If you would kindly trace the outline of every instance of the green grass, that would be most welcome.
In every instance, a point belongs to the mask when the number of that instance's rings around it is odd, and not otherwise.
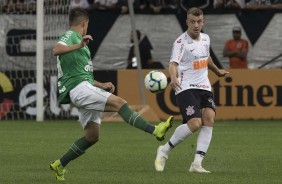
[[[191,136],[172,151],[163,173],[154,172],[154,162],[157,147],[161,144],[155,138],[124,123],[102,123],[100,140],[97,144],[88,150],[86,154],[67,165],[68,172],[66,176],[66,184],[90,184],[94,183],[105,184],[220,184],[232,183],[237,184],[274,184],[282,183],[282,121],[231,121],[225,122],[221,121],[216,123],[212,142],[203,164],[206,169],[211,170],[212,174],[201,174],[189,173],[188,169],[193,159],[196,145],[196,134]],[[50,162],[60,157],[69,147],[74,140],[82,136],[82,131],[79,123],[74,121],[48,121],[41,123],[29,121],[0,121],[0,184],[37,184],[56,183],[54,173],[49,170]],[[171,136],[174,130],[179,123],[175,123],[173,128],[169,131],[166,141]]]

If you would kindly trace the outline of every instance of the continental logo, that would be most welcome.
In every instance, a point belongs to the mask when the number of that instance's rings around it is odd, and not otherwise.
[[[258,86],[254,86],[250,84],[241,85],[237,83],[235,84],[232,83],[233,79],[232,77],[226,77],[223,83],[219,80],[212,84],[212,86],[214,93],[214,99],[215,103],[218,107],[222,106],[227,107],[258,107],[256,106],[267,107],[271,106],[282,107],[282,85],[269,85],[266,83],[262,83]]]
[[[6,116],[6,114],[10,112],[12,105],[13,107],[14,102],[10,97],[9,99],[9,94],[13,92],[14,90],[14,88],[11,82],[7,76],[4,73],[0,72],[0,119],[1,119]]]
[[[271,106],[276,107],[282,107],[282,85],[271,85],[263,84],[255,87],[250,84],[242,85],[237,84],[232,84],[232,77],[228,77],[224,79],[224,81],[220,80],[216,80],[212,85],[214,94],[214,104],[218,107],[269,107]],[[156,94],[157,103],[159,107],[164,113],[174,115],[179,115],[180,113],[176,101],[174,91],[169,87],[162,93]],[[170,82],[170,78],[168,78],[168,82]]]

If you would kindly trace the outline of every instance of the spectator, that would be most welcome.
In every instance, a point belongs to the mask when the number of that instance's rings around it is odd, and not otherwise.
[[[95,0],[92,0],[92,4],[91,2],[90,4],[91,1],[85,0],[71,0],[70,5],[70,9],[72,9],[78,7],[85,9],[91,9],[93,5],[93,1]]]
[[[101,10],[109,10],[116,9],[118,2],[118,0],[95,0],[95,8]]]
[[[179,0],[180,6],[183,10],[187,11],[187,9],[189,9],[191,7],[197,7],[201,9],[211,8],[209,7],[212,6],[212,2],[209,1],[211,0]],[[225,0],[222,0],[222,4],[223,2]],[[216,1],[218,0],[213,0]]]
[[[218,9],[219,8],[228,8],[235,9],[244,8],[245,6],[245,0],[214,0],[214,8]]]
[[[246,0],[246,4],[245,8],[248,9],[265,9],[272,8],[271,4],[271,0]]]
[[[282,0],[274,0],[272,4],[272,8],[275,9],[282,9]]]
[[[68,1],[56,0],[51,0],[53,1],[48,1],[44,2],[44,5],[47,9],[49,11],[45,13],[49,14],[53,14],[68,13],[69,9],[69,3]]]
[[[232,8],[237,9],[246,7],[245,6],[245,0],[228,0],[226,3],[225,7],[228,8]]]
[[[248,67],[247,57],[248,51],[248,41],[244,39],[241,38],[241,28],[237,26],[236,25],[233,29],[233,39],[226,41],[223,53],[224,58],[225,57],[229,57],[229,62],[231,70],[232,69],[247,69]]]
[[[3,11],[7,13],[25,13],[30,12],[32,13],[36,11],[36,1],[34,0],[6,0]]]
[[[146,5],[148,1],[149,0],[134,0],[133,3],[133,8],[136,10],[140,9],[144,9],[147,5]],[[128,0],[121,0],[117,1],[122,5],[128,7]]]
[[[149,5],[150,7],[153,11],[153,13],[161,13],[161,12],[163,13],[168,12],[172,10],[175,10],[177,6],[176,7],[176,3],[175,0],[149,0]]]
[[[138,29],[136,32],[137,33],[137,37],[139,44],[140,57],[141,61],[142,69],[162,69],[164,68],[162,64],[159,62],[154,62],[151,54],[151,50],[153,49],[147,36],[145,36],[142,40],[141,37],[141,33]],[[133,34],[131,33],[130,41],[132,45],[131,45],[128,56],[128,64],[127,69],[136,69],[137,67],[137,59],[135,53],[134,54]]]

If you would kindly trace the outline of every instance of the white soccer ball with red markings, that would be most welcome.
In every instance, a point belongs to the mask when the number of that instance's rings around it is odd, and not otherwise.
[[[163,91],[167,86],[167,79],[166,75],[162,72],[157,70],[152,70],[154,71],[149,72],[145,77],[144,81],[146,89],[153,93],[159,93]]]

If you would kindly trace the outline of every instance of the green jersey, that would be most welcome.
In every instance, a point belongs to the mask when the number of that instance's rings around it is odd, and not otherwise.
[[[90,56],[90,49],[86,46],[84,47],[65,54],[63,54],[57,57],[58,80],[59,102],[63,104],[71,103],[70,102],[69,92],[76,86],[83,81],[88,81],[92,84],[94,84],[93,69],[92,62]],[[80,44],[82,40],[82,36],[73,30],[69,30],[63,34],[60,38],[58,43],[69,46],[76,44]]]

